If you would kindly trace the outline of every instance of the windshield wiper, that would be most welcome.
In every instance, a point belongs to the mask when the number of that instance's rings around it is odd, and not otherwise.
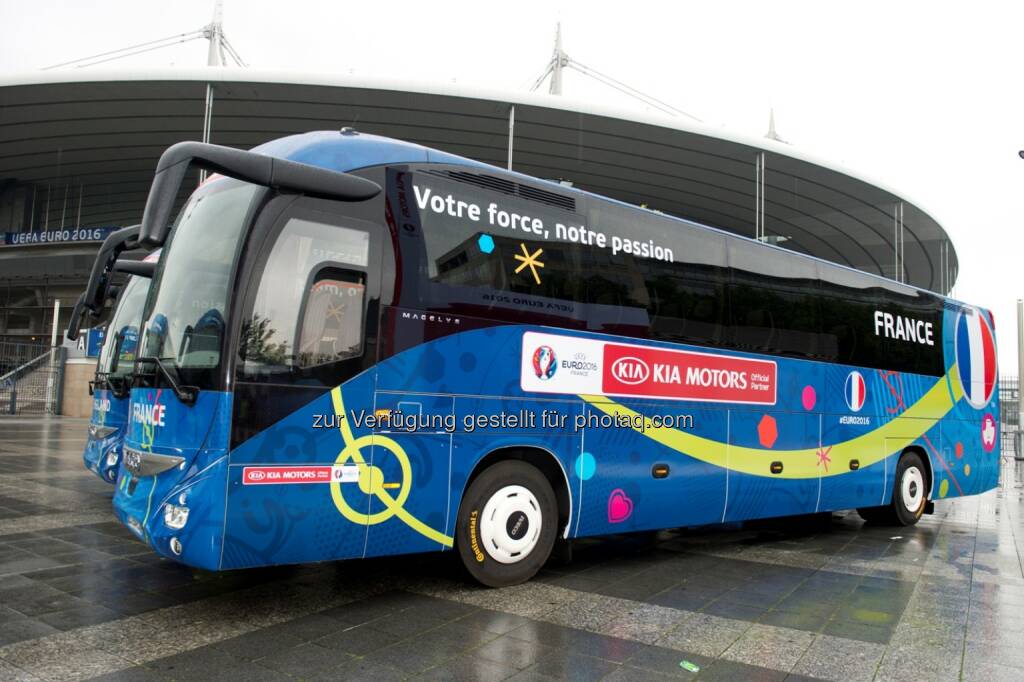
[[[94,395],[95,390],[102,390],[108,386],[106,374],[99,372],[95,372],[93,380],[88,382],[90,396]]]
[[[94,381],[92,382],[96,389],[103,389],[110,390],[115,397],[122,398],[129,396],[128,381],[128,376],[112,376],[110,372],[97,372]]]
[[[130,383],[129,379],[130,375],[112,376],[104,376],[104,381],[115,397],[120,398],[128,397],[130,392],[129,387]]]
[[[178,354],[178,360],[180,363],[181,360],[187,353],[193,337],[194,329],[192,325],[186,325],[182,338],[181,348]]]
[[[160,358],[153,356],[142,356],[137,358],[137,362],[144,363],[153,363],[160,371],[168,383],[178,399],[183,403],[190,405],[194,404],[198,396],[200,390],[198,386],[183,385],[179,385],[176,380],[173,373],[166,367]]]

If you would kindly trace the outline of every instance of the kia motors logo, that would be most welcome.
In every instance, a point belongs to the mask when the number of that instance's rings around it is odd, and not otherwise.
[[[532,363],[534,372],[538,379],[547,380],[554,376],[557,369],[557,359],[554,351],[550,346],[542,345],[537,348],[533,354]]]
[[[264,480],[267,474],[263,471],[255,470],[257,471],[249,471],[248,476],[249,480],[258,481]]]
[[[635,385],[640,384],[646,381],[650,375],[650,371],[646,362],[636,357],[626,356],[618,359],[614,362],[611,368],[612,376],[619,382],[629,385]]]

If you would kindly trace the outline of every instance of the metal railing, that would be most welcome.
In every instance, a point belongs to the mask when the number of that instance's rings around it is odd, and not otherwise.
[[[1020,390],[1018,377],[1011,375],[1002,375],[999,381],[1001,449],[1004,456],[1013,456],[1017,458],[1024,458],[1024,448],[1022,448],[1022,432],[1020,422]]]
[[[63,347],[32,346],[28,344],[0,344],[0,398],[0,415],[39,414],[60,414],[63,389],[64,363],[66,351]],[[28,357],[32,351],[37,352],[34,356]]]
[[[29,343],[6,340],[0,340],[0,378],[13,370],[49,351],[51,346],[46,343]]]

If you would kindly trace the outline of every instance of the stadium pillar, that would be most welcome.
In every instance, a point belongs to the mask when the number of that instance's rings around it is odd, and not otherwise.
[[[54,301],[53,316],[51,334],[51,348],[57,346],[59,326],[60,300],[56,298]]]
[[[507,170],[511,171],[512,169],[513,146],[514,138],[515,112],[515,105],[511,105],[509,113],[508,142],[508,147]]]
[[[212,125],[212,113],[214,94],[213,88],[211,83],[207,81],[204,108],[204,115],[202,135],[202,143],[209,143]],[[199,184],[203,183],[208,175],[206,169],[201,169],[199,173]]]
[[[49,367],[46,392],[46,405],[45,410],[52,414],[58,413],[53,408],[54,402],[54,375],[56,370],[57,356],[57,345],[60,304],[59,298],[54,300],[53,317],[51,336],[51,343],[49,359]]]
[[[1015,457],[1019,459],[1024,459],[1023,447],[1024,449],[1024,299],[1017,299],[1017,332],[1018,354],[1018,367],[1017,398],[1018,416]]]

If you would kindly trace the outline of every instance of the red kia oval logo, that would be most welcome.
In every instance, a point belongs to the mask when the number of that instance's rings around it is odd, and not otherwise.
[[[643,383],[648,379],[650,372],[649,368],[646,362],[641,359],[630,356],[618,358],[612,365],[611,372],[617,381],[629,385],[634,385]]]
[[[248,476],[249,480],[259,481],[266,479],[266,473],[262,471],[249,471]]]

